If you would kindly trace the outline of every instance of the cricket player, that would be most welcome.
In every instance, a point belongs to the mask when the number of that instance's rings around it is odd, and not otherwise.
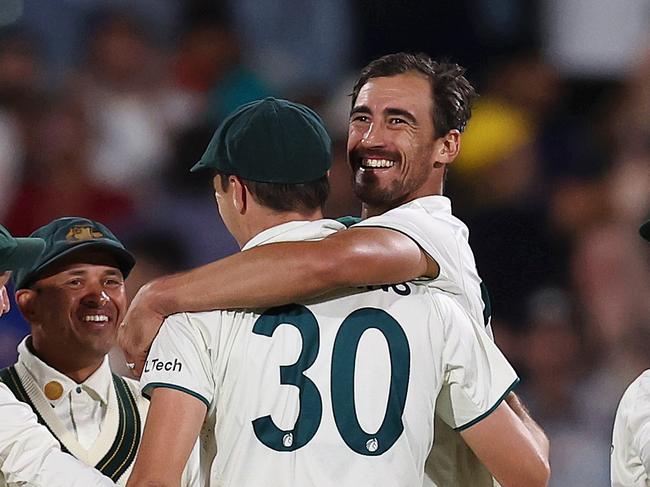
[[[54,487],[107,487],[116,485],[98,472],[61,451],[58,443],[45,427],[39,424],[35,415],[29,407],[15,398],[7,386],[0,382],[0,474],[9,486]],[[9,280],[11,272],[20,267],[32,265],[44,248],[44,240],[36,238],[13,238],[4,227],[0,225],[0,316],[9,311],[9,301],[5,285]]]
[[[45,241],[45,250],[30,266],[19,268],[15,276],[17,304],[31,327],[31,333],[19,346],[19,362],[0,372],[0,379],[13,393],[17,399],[28,405],[59,442],[63,451],[93,467],[119,485],[125,485],[135,459],[149,402],[140,396],[138,382],[111,373],[107,354],[115,343],[117,326],[126,310],[125,280],[135,263],[134,258],[108,228],[98,222],[78,217],[58,218],[31,234]],[[198,474],[198,461],[193,472]]]
[[[622,398],[618,407],[614,424],[611,457],[611,469],[612,487],[650,487],[650,370],[646,370],[629,386]],[[640,233],[643,238],[650,242],[650,219],[641,226]]]
[[[282,305],[341,288],[399,282],[417,278],[426,279],[430,286],[447,293],[470,315],[475,326],[484,327],[489,311],[484,300],[466,226],[451,213],[451,202],[442,194],[446,168],[459,154],[462,132],[470,117],[474,90],[464,76],[462,68],[454,64],[436,63],[427,56],[399,53],[378,58],[363,69],[353,91],[348,143],[349,162],[352,170],[354,191],[363,202],[363,222],[315,242],[288,242],[253,248],[195,270],[157,280],[144,287],[135,298],[120,330],[120,344],[140,372],[147,351],[165,316],[178,312]],[[492,481],[462,446],[451,440],[433,446],[443,448],[445,457],[434,462],[438,466],[432,474],[433,482],[450,487],[471,484],[475,486],[491,485]],[[543,456],[548,457],[548,439],[512,394],[506,400],[534,434]],[[458,468],[462,464],[477,468]],[[255,274],[255,279],[243,278]]]
[[[493,342],[452,297],[422,284],[406,283],[372,290],[356,289],[340,293],[337,297],[267,309],[209,312],[172,315],[153,344],[142,379],[143,394],[153,398],[142,446],[129,486],[173,485],[205,419],[211,427],[216,454],[210,470],[210,485],[241,486],[410,486],[423,484],[425,463],[435,436],[433,419],[436,409],[449,425],[459,430],[473,450],[504,486],[546,485],[548,473],[528,430],[502,401],[518,378]],[[327,196],[327,173],[330,163],[330,140],[318,116],[304,106],[270,98],[245,105],[223,122],[196,168],[216,170],[213,182],[220,215],[243,249],[289,240],[319,240],[341,229],[337,222],[322,219],[321,207]]]

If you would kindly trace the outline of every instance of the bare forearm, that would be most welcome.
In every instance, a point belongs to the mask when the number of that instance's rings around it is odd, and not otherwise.
[[[539,448],[540,452],[548,462],[550,445],[548,438],[541,427],[533,420],[528,411],[519,398],[513,391],[506,398],[506,402],[528,430],[532,436]]]
[[[305,299],[325,292],[331,284],[320,270],[321,263],[310,258],[300,249],[292,250],[293,244],[269,245],[236,254],[226,258],[189,271],[161,278],[148,284],[144,291],[148,294],[149,301],[162,314],[167,315],[181,311],[200,311],[212,309],[228,309],[271,306],[285,304],[295,300]]]
[[[181,311],[201,311],[211,309],[227,309],[276,306],[315,297],[331,290],[346,287],[400,282],[420,276],[426,271],[427,262],[418,246],[408,238],[391,231],[364,230],[347,230],[344,236],[336,235],[320,242],[289,242],[257,247],[190,271],[159,279],[151,283],[143,290],[151,306],[164,316]],[[370,231],[377,235],[366,236]]]

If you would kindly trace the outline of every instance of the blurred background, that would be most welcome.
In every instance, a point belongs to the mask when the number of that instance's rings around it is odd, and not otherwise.
[[[238,249],[219,219],[209,181],[187,171],[202,153],[218,123],[239,104],[273,94],[303,102],[323,115],[333,138],[335,159],[327,216],[358,215],[359,205],[351,194],[345,148],[350,93],[357,71],[374,57],[401,50],[421,51],[462,64],[481,95],[464,138],[460,157],[451,168],[447,190],[457,215],[467,223],[480,274],[492,293],[495,338],[523,377],[519,392],[551,439],[552,487],[605,487],[608,483],[610,439],[616,405],[626,386],[650,364],[650,246],[638,237],[638,225],[650,215],[650,0],[530,0],[458,0],[449,3],[426,0],[246,0],[218,1],[136,0],[1,0],[0,5],[0,221],[20,237],[58,216],[79,215],[105,222],[137,256],[138,263],[127,283],[130,296],[147,280],[228,255]],[[0,325],[0,367],[16,360],[16,345],[29,330],[15,307]]]

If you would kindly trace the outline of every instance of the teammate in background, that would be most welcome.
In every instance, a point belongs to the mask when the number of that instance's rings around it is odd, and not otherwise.
[[[134,300],[120,331],[120,345],[135,364],[136,373],[141,370],[147,351],[165,316],[177,312],[281,305],[348,287],[394,283],[425,277],[431,286],[449,294],[471,317],[476,327],[483,327],[488,314],[465,225],[451,214],[451,202],[442,195],[446,168],[459,154],[461,134],[470,117],[474,89],[463,76],[464,70],[455,64],[437,63],[426,56],[397,53],[377,59],[363,69],[353,91],[348,143],[349,162],[353,172],[353,189],[363,203],[363,221],[342,232],[338,232],[320,241],[281,243],[251,249],[192,271],[157,280],[142,288]],[[434,458],[439,445],[444,459],[433,463],[449,465],[448,469],[435,471],[434,481],[442,485],[491,485],[492,481],[464,448],[456,443],[458,434],[450,442],[442,441],[435,445]],[[542,455],[548,459],[548,441],[542,431],[512,393],[506,400],[534,435]],[[476,469],[458,468],[467,462],[476,465]]]
[[[423,484],[425,462],[434,439],[434,409],[460,433],[504,486],[539,486],[547,484],[548,472],[529,432],[502,400],[517,380],[515,372],[485,332],[475,327],[468,315],[453,298],[424,284],[406,283],[372,290],[350,289],[328,299],[261,310],[221,311],[172,315],[155,340],[142,377],[143,394],[152,396],[141,450],[129,486],[177,485],[181,470],[206,418],[217,454],[211,466],[210,485],[341,486],[410,486]],[[213,182],[217,204],[224,222],[243,250],[276,242],[296,240],[319,240],[341,229],[336,221],[322,219],[321,209],[328,193],[327,171],[330,165],[330,140],[318,116],[304,106],[270,98],[242,106],[222,123],[197,167],[216,171]]]
[[[9,486],[56,487],[108,487],[116,485],[100,473],[61,451],[59,445],[45,427],[39,424],[35,415],[27,405],[17,400],[6,386],[0,382],[0,474]],[[5,286],[9,279],[12,271],[24,266],[30,267],[44,249],[44,240],[36,238],[13,238],[4,227],[0,225],[0,316],[9,311],[9,300]]]
[[[617,411],[613,429],[613,434],[611,458],[611,471],[612,487],[650,487],[650,370],[646,370],[628,387],[621,400]],[[640,227],[640,235],[650,243],[650,219]]]
[[[15,273],[16,302],[31,328],[31,334],[18,346],[19,358],[16,364],[0,372],[0,379],[13,393],[17,399],[28,405],[61,444],[62,450],[93,467],[119,485],[125,485],[135,459],[148,404],[140,395],[137,382],[111,374],[107,354],[115,344],[117,327],[126,309],[124,280],[135,263],[131,255],[108,229],[100,223],[83,218],[69,217],[55,220],[32,233],[46,242],[44,252],[29,266],[22,267]],[[194,473],[199,473],[197,462]]]

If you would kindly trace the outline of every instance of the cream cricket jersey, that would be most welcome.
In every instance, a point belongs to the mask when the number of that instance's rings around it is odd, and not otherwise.
[[[39,424],[36,417],[29,406],[17,400],[6,386],[0,382],[0,470],[8,486],[35,487],[108,487],[116,485],[94,469],[87,466],[61,451],[58,443],[45,427]]]
[[[211,485],[238,486],[411,486],[423,484],[425,463],[434,439],[434,412],[455,429],[467,428],[491,412],[517,380],[516,374],[488,336],[476,326],[454,299],[427,286],[408,283],[363,292],[356,291],[325,301],[253,311],[219,311],[179,314],[169,317],[152,346],[141,382],[145,396],[155,387],[174,387],[203,401],[208,408],[207,423],[215,425],[213,431],[218,451],[210,469]],[[250,246],[273,241],[321,238],[333,230],[331,221],[293,222],[269,229],[256,237]]]
[[[616,415],[613,432],[611,464],[612,487],[650,487],[650,370],[646,370],[627,389],[620,402]]]
[[[107,356],[99,368],[80,385],[39,359],[30,348],[31,339],[29,335],[19,346],[19,360],[13,367],[0,373],[0,378],[6,373],[7,385],[16,390],[16,397],[31,405],[59,442],[63,449],[82,462],[99,470],[106,476],[114,479],[117,485],[126,485],[134,464],[149,404],[139,393],[139,385],[136,381],[125,378],[117,381],[111,372]],[[199,453],[196,447],[183,474],[182,486],[187,487],[195,485],[199,482]],[[48,387],[57,386],[56,396],[47,397]],[[0,487],[12,484],[0,473]]]
[[[484,310],[485,306],[481,291],[481,280],[478,275],[474,256],[468,241],[469,232],[465,224],[451,213],[451,201],[443,196],[436,195],[419,198],[377,216],[367,218],[352,227],[383,227],[399,231],[412,239],[439,265],[440,271],[439,276],[431,282],[431,285],[453,296],[478,324],[485,324]],[[491,335],[490,327],[487,332]]]

